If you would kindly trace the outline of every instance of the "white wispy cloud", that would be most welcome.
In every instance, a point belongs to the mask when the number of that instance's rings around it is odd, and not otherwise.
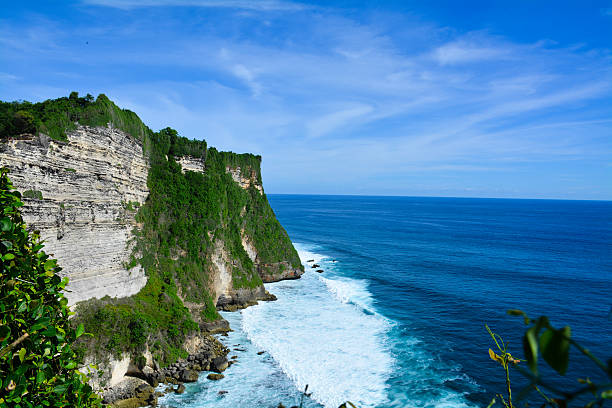
[[[433,51],[433,56],[440,64],[445,65],[468,63],[511,58],[512,54],[508,50],[501,48],[495,48],[473,42],[460,41],[456,41],[440,46]]]
[[[312,7],[303,4],[285,1],[271,0],[172,0],[83,0],[84,4],[110,7],[127,10],[136,8],[151,7],[194,7],[227,8],[266,11],[297,11],[307,9]]]
[[[368,105],[359,105],[353,107],[347,108],[323,115],[323,116],[315,118],[307,124],[308,133],[310,137],[319,137],[332,132],[346,125],[358,123],[359,119],[372,112],[373,112],[374,108]]]
[[[5,72],[18,73],[29,83],[3,82],[3,92],[33,99],[63,95],[74,89],[84,92],[104,92],[124,106],[135,111],[155,129],[170,125],[188,137],[206,138],[211,145],[235,151],[250,151],[264,155],[264,175],[272,190],[288,192],[286,186],[307,186],[315,181],[321,192],[333,192],[329,174],[335,174],[334,182],[355,186],[362,182],[374,186],[383,177],[394,178],[396,185],[411,188],[407,181],[421,172],[449,177],[461,172],[498,173],[529,163],[593,160],[612,155],[612,141],[603,136],[612,132],[609,105],[599,102],[610,98],[612,69],[606,51],[577,47],[564,48],[547,41],[521,43],[482,31],[454,34],[443,27],[411,20],[399,25],[410,28],[398,39],[385,18],[359,21],[326,11],[312,11],[298,3],[274,1],[258,3],[238,1],[177,1],[176,5],[230,8],[258,10],[305,10],[301,13],[269,13],[264,20],[226,10],[225,25],[209,24],[200,16],[192,21],[169,13],[160,21],[155,11],[132,10],[140,7],[169,5],[170,1],[89,0],[85,3],[126,9],[126,20],[119,28],[114,18],[96,14],[96,23],[70,26],[38,19],[38,25],[0,24],[0,42],[4,48]],[[89,40],[89,45],[74,45],[74,38]],[[17,65],[26,58],[36,63]]]
[[[4,72],[0,72],[0,81],[4,82],[13,81],[20,79],[20,77],[9,73]]]

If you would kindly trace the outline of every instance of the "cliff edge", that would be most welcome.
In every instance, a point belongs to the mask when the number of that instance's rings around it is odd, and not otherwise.
[[[0,102],[0,167],[8,167],[15,186],[24,193],[23,216],[30,228],[38,230],[45,241],[46,251],[56,257],[69,281],[66,295],[76,311],[75,322],[82,322],[94,336],[81,340],[81,352],[85,361],[103,363],[107,373],[99,378],[99,386],[107,386],[137,362],[153,367],[168,366],[199,347],[208,332],[223,326],[216,309],[232,310],[273,298],[263,287],[263,282],[299,278],[303,268],[286,232],[278,222],[267,200],[261,180],[261,156],[218,151],[202,141],[185,139],[170,127],[153,133],[133,112],[120,109],[104,95],[81,98],[74,92],[68,97],[33,104],[26,102]]]

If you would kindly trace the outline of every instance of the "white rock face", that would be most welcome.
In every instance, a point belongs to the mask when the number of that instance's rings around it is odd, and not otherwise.
[[[186,171],[190,171],[204,173],[205,169],[205,164],[203,159],[190,156],[182,156],[177,159],[177,164],[178,162],[181,166],[183,174]]]
[[[148,162],[143,154],[142,146],[130,136],[119,130],[111,128],[92,128],[79,126],[77,130],[68,135],[69,142],[54,141],[43,135],[9,141],[0,145],[0,166],[8,167],[11,171],[9,175],[15,187],[23,193],[28,190],[42,193],[42,199],[24,197],[23,217],[30,228],[40,230],[45,243],[45,251],[57,258],[62,269],[61,274],[70,277],[67,296],[70,304],[94,297],[125,297],[136,293],[146,284],[146,278],[141,266],[129,270],[125,267],[132,251],[130,243],[135,222],[134,217],[137,207],[143,204],[148,194],[147,186]]]
[[[244,229],[242,229],[241,232],[241,242],[243,247],[245,251],[249,257],[254,263],[258,263],[258,255],[257,251],[255,247],[248,236],[245,233]]]
[[[244,174],[240,167],[232,168],[228,166],[226,168],[226,172],[230,174],[233,180],[237,183],[244,189],[248,189],[252,184],[258,190],[260,194],[263,194],[263,188],[261,184],[257,183],[255,171],[252,171],[251,174]]]
[[[231,270],[232,266],[230,257],[221,240],[215,240],[215,250],[212,256],[212,277],[214,296],[214,302],[216,305],[220,297],[226,297],[231,298],[233,291],[233,282]]]

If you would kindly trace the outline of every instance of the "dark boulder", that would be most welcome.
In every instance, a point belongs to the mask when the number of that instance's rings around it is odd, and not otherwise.
[[[210,369],[215,372],[220,373],[224,371],[228,366],[228,361],[226,357],[224,356],[220,356],[213,359],[212,362]]]
[[[189,369],[185,369],[181,371],[180,376],[180,380],[183,382],[194,382],[198,380],[198,372],[194,370]]]

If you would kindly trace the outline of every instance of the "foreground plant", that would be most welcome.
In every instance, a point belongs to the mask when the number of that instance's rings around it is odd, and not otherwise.
[[[499,355],[489,348],[489,357],[500,364],[505,371],[506,393],[506,399],[502,394],[497,394],[505,408],[514,408],[512,397],[509,368],[514,367],[529,380],[529,384],[520,391],[516,400],[521,401],[535,390],[544,400],[542,407],[548,406],[565,408],[573,402],[577,405],[582,405],[586,408],[601,407],[607,401],[612,400],[612,358],[605,364],[588,350],[571,338],[571,330],[569,326],[558,329],[552,326],[546,316],[542,316],[537,319],[531,319],[521,310],[509,310],[507,314],[522,317],[527,328],[523,337],[523,348],[528,370],[517,365],[523,360],[515,359],[508,351],[508,347],[501,337],[492,331],[485,325],[488,332],[496,344]],[[581,386],[571,391],[561,389],[546,378],[542,377],[538,366],[541,356],[548,366],[564,377],[568,369],[571,346],[591,360],[594,365],[606,375],[607,381],[603,383],[594,383],[589,377],[576,379]],[[588,402],[578,402],[578,399],[591,394]],[[487,408],[497,403],[494,397]]]
[[[77,370],[77,357],[70,345],[85,332],[83,326],[72,328],[68,320],[71,313],[63,293],[67,281],[56,274],[62,269],[42,249],[38,235],[27,230],[20,213],[21,201],[19,192],[15,191],[5,169],[0,169],[0,408],[9,407],[94,407],[101,406],[100,400],[87,383],[87,377]]]

